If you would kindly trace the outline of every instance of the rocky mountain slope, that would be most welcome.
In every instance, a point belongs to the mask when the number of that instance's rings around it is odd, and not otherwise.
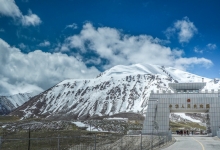
[[[23,104],[36,94],[32,93],[18,93],[20,94],[16,94],[11,96],[0,96],[0,115],[5,115],[9,113],[15,109]]]
[[[151,90],[167,91],[169,90],[168,83],[181,82],[201,82],[203,77],[202,77],[183,71],[170,67],[166,67],[154,65],[146,65],[136,64],[129,66],[116,66],[102,73],[94,79],[73,79],[65,80],[51,88],[34,97],[29,101],[14,111],[11,115],[18,115],[25,118],[32,117],[45,117],[57,115],[69,116],[74,119],[84,119],[95,116],[113,115],[122,112],[134,112],[144,114],[147,107],[147,104]],[[219,89],[220,85],[217,79],[213,80],[212,79],[204,78],[204,80],[207,84],[206,89]]]

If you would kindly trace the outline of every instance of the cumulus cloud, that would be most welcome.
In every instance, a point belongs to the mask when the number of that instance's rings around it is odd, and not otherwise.
[[[39,46],[44,47],[50,46],[50,42],[45,40],[45,41],[39,44]]]
[[[204,58],[190,57],[192,58],[180,58],[176,60],[175,65],[177,68],[182,68],[182,69],[186,68],[193,67],[196,65],[199,65],[206,68],[209,68],[212,63],[212,61]]]
[[[0,95],[15,94],[20,92],[24,92],[40,90],[46,89],[52,86],[65,79],[70,78],[92,78],[96,76],[100,72],[94,67],[89,68],[81,61],[72,56],[69,56],[65,54],[57,53],[45,53],[40,50],[36,50],[27,54],[21,52],[18,48],[12,47],[7,43],[4,40],[0,39],[0,79],[1,77],[0,84]]]
[[[198,47],[194,47],[194,51],[195,53],[199,53],[201,54],[205,51],[203,49],[199,49]]]
[[[166,35],[168,39],[173,36],[178,35],[179,42],[182,43],[188,43],[190,40],[198,31],[193,22],[190,21],[188,17],[185,17],[181,20],[177,20],[173,25],[173,26],[166,29],[165,34]]]
[[[28,47],[23,43],[21,43],[18,45],[20,49],[26,49]]]
[[[71,51],[73,49],[78,49],[82,54],[86,54],[91,51],[98,55],[95,59],[99,59],[97,62],[94,58],[90,58],[89,62],[92,63],[91,59],[93,59],[95,63],[101,65],[105,64],[102,68],[107,69],[113,66],[121,64],[124,65],[137,64],[135,63],[149,64],[147,63],[153,64],[169,66],[180,68],[185,70],[191,65],[201,65],[207,67],[211,66],[213,64],[210,60],[203,58],[184,58],[184,51],[179,49],[172,49],[169,47],[164,46],[162,41],[157,38],[153,38],[152,36],[145,35],[141,35],[135,36],[124,34],[118,30],[113,28],[106,27],[102,27],[96,28],[90,23],[86,23],[80,33],[80,34],[68,37],[65,41],[65,43],[60,47],[60,51],[64,47],[67,52],[67,50]],[[99,60],[104,60],[109,63],[102,63],[104,62]]]
[[[40,24],[41,23],[41,19],[35,14],[32,14],[31,10],[29,10],[28,15],[23,15],[19,9],[17,5],[16,5],[14,0],[0,0],[0,14],[4,15],[5,16],[11,17],[16,20],[19,20],[23,26],[31,26],[29,25],[35,26]]]
[[[1,28],[0,27],[0,32],[5,32],[5,30]]]
[[[65,28],[65,29],[68,28],[77,29],[78,27],[76,23],[72,23],[74,24],[67,25]]]
[[[31,10],[29,10],[28,15],[26,15],[22,16],[22,25],[27,26],[32,26],[30,25],[35,26],[36,26],[40,24],[41,23],[41,19],[35,14],[34,13],[33,15]]]
[[[217,48],[216,44],[215,44],[210,43],[205,46],[210,50],[215,50]]]
[[[11,17],[20,17],[21,15],[21,13],[17,5],[16,5],[14,0],[0,0],[0,13],[3,15]]]
[[[210,50],[215,50],[217,48],[216,44],[208,43],[210,44],[208,44],[204,47],[202,48],[194,47],[194,52],[202,54],[202,53],[206,52],[210,52]]]

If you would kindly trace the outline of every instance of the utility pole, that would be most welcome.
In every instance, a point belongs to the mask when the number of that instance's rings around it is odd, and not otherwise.
[[[28,150],[30,150],[30,143],[31,141],[30,136],[31,138],[30,131],[30,127],[29,125],[28,137],[29,141],[28,142]]]
[[[57,149],[59,150],[60,148],[60,144],[59,146],[60,142],[60,138],[59,137],[61,135],[58,135],[58,142],[57,145],[58,143],[58,148]]]

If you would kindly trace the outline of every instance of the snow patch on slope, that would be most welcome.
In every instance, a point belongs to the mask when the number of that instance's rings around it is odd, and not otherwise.
[[[39,93],[40,92],[34,92],[30,93],[21,93],[9,96],[0,96],[0,116],[1,114],[4,115],[9,113],[26,102]]]
[[[23,111],[23,115],[27,117],[32,115],[43,116],[53,114],[61,114],[70,115],[77,119],[88,118],[95,115],[101,116],[110,115],[122,112],[132,112],[139,113],[144,115],[146,110],[149,97],[152,90],[155,91],[159,90],[161,92],[171,90],[168,86],[169,83],[186,82],[201,82],[203,78],[206,83],[207,81],[206,89],[215,88],[215,90],[219,89],[220,83],[216,80],[209,79],[186,72],[174,68],[155,65],[148,65],[134,64],[136,65],[126,66],[118,65],[102,73],[94,79],[69,79],[61,82],[38,96],[38,99],[34,99],[32,103],[28,103],[25,107],[26,108],[19,111]],[[37,114],[33,114],[32,112],[37,112]]]
[[[199,120],[197,120],[185,115],[185,113],[176,113],[174,114],[178,115],[183,118],[193,122],[201,123],[201,121]]]

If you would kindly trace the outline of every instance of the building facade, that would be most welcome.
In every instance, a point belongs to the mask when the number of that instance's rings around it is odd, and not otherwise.
[[[152,91],[148,102],[148,106],[144,123],[142,133],[145,134],[151,134],[156,131],[160,133],[166,133],[170,130],[169,121],[169,114],[177,112],[188,113],[207,113],[207,119],[206,126],[208,135],[216,136],[218,130],[220,126],[220,90],[216,91],[213,90],[209,91],[203,89],[206,83],[202,82],[200,83],[169,83],[169,87],[173,90],[168,92],[164,91],[161,93]]]

